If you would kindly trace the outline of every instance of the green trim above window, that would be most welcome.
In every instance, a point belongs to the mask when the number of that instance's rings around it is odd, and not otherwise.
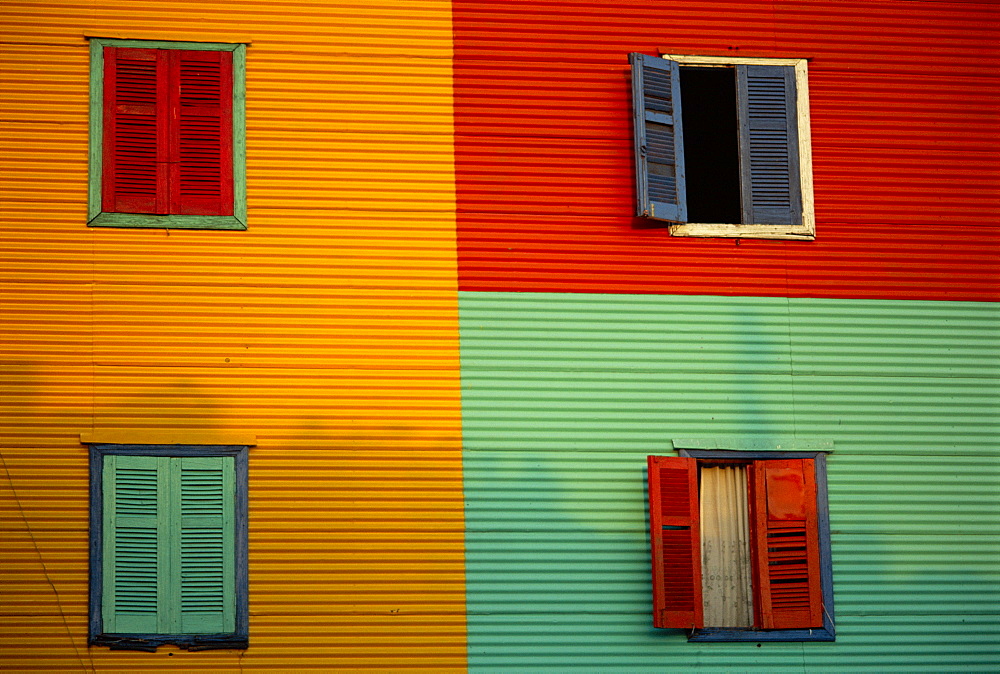
[[[247,230],[246,179],[246,133],[245,96],[246,44],[154,41],[90,38],[90,122],[88,213],[88,226],[98,227]],[[233,215],[163,215],[102,212],[104,85],[104,47],[213,51],[232,51],[233,176]]]

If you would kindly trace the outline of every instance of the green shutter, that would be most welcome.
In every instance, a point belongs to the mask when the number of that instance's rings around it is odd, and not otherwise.
[[[235,629],[234,564],[234,467],[232,457],[186,457],[175,461],[180,463],[179,528],[178,565],[179,569],[178,606],[179,633],[213,633],[230,632]]]
[[[104,493],[103,514],[104,585],[103,602],[104,631],[110,633],[152,633],[158,631],[160,574],[158,549],[162,543],[162,532],[166,529],[163,510],[160,506],[165,487],[166,467],[161,458],[144,456],[108,456],[105,460],[103,472]]]
[[[153,634],[209,634],[235,631],[234,462],[231,457],[165,457],[112,455],[105,458],[103,474],[104,492],[104,584],[103,603],[104,631],[108,633]]]

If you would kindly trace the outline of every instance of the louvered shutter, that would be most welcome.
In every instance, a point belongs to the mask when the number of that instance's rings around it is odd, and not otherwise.
[[[675,222],[686,222],[687,218],[679,71],[677,62],[633,52],[630,56],[632,71],[633,130],[635,150],[635,174],[637,205],[637,215]]]
[[[104,585],[102,601],[103,630],[109,633],[157,633],[161,619],[160,598],[163,588],[160,549],[165,543],[169,522],[162,504],[167,484],[165,466],[161,458],[144,456],[110,456],[105,459],[103,470],[103,569]]]
[[[170,213],[188,215],[233,215],[232,54],[227,51],[197,51],[175,50],[169,52],[171,77],[170,98],[171,119],[176,121],[170,128]]]
[[[167,52],[161,50],[106,47],[104,51],[104,101],[102,175],[102,210],[108,212],[164,214],[168,208],[167,135]]]
[[[758,622],[763,629],[822,628],[822,603],[817,522],[816,490],[814,462],[810,459],[760,460],[753,465],[754,556]]]
[[[661,628],[703,628],[702,583],[701,573],[697,463],[691,458],[650,456],[648,460],[648,474],[653,590],[654,626]]]
[[[744,224],[802,225],[802,213],[798,147],[796,90],[794,68],[788,66],[738,65],[737,70],[738,102],[740,121],[740,162]]]
[[[179,545],[176,551],[179,558],[176,568],[179,575],[179,596],[175,600],[179,633],[195,633],[202,634],[231,632],[235,629],[234,564],[234,473],[232,457],[184,457],[172,460],[179,463]]]
[[[167,457],[111,455],[105,458],[103,473],[103,547],[104,555],[102,612],[105,632],[136,634],[213,634],[234,632],[235,624],[234,466],[232,457]]]

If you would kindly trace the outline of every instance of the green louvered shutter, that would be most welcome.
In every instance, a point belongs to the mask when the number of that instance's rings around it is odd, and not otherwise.
[[[104,631],[108,633],[155,633],[159,631],[160,560],[159,551],[167,527],[166,514],[161,506],[166,486],[166,464],[159,457],[137,456],[107,456],[103,470],[103,524],[104,578],[103,607]]]
[[[179,597],[178,616],[180,633],[218,633],[231,632],[235,629],[234,523],[234,470],[232,457],[186,457],[175,460],[180,462],[179,537]]]
[[[235,631],[235,485],[234,460],[230,457],[165,457],[113,455],[106,457],[103,470],[104,508],[103,620],[105,632],[132,634],[208,634],[229,633]]]
[[[801,225],[802,219],[795,76],[794,67],[788,66],[739,65],[737,69],[738,100],[740,123],[740,150],[743,211],[743,224]]]
[[[672,222],[687,222],[687,211],[679,73],[678,64],[673,61],[632,52],[629,57],[632,69],[632,95],[637,215]]]

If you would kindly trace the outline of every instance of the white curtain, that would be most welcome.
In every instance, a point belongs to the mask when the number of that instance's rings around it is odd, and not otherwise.
[[[704,619],[707,627],[753,627],[753,608],[749,538],[747,472],[745,466],[702,466],[701,471],[701,495],[700,499]]]

